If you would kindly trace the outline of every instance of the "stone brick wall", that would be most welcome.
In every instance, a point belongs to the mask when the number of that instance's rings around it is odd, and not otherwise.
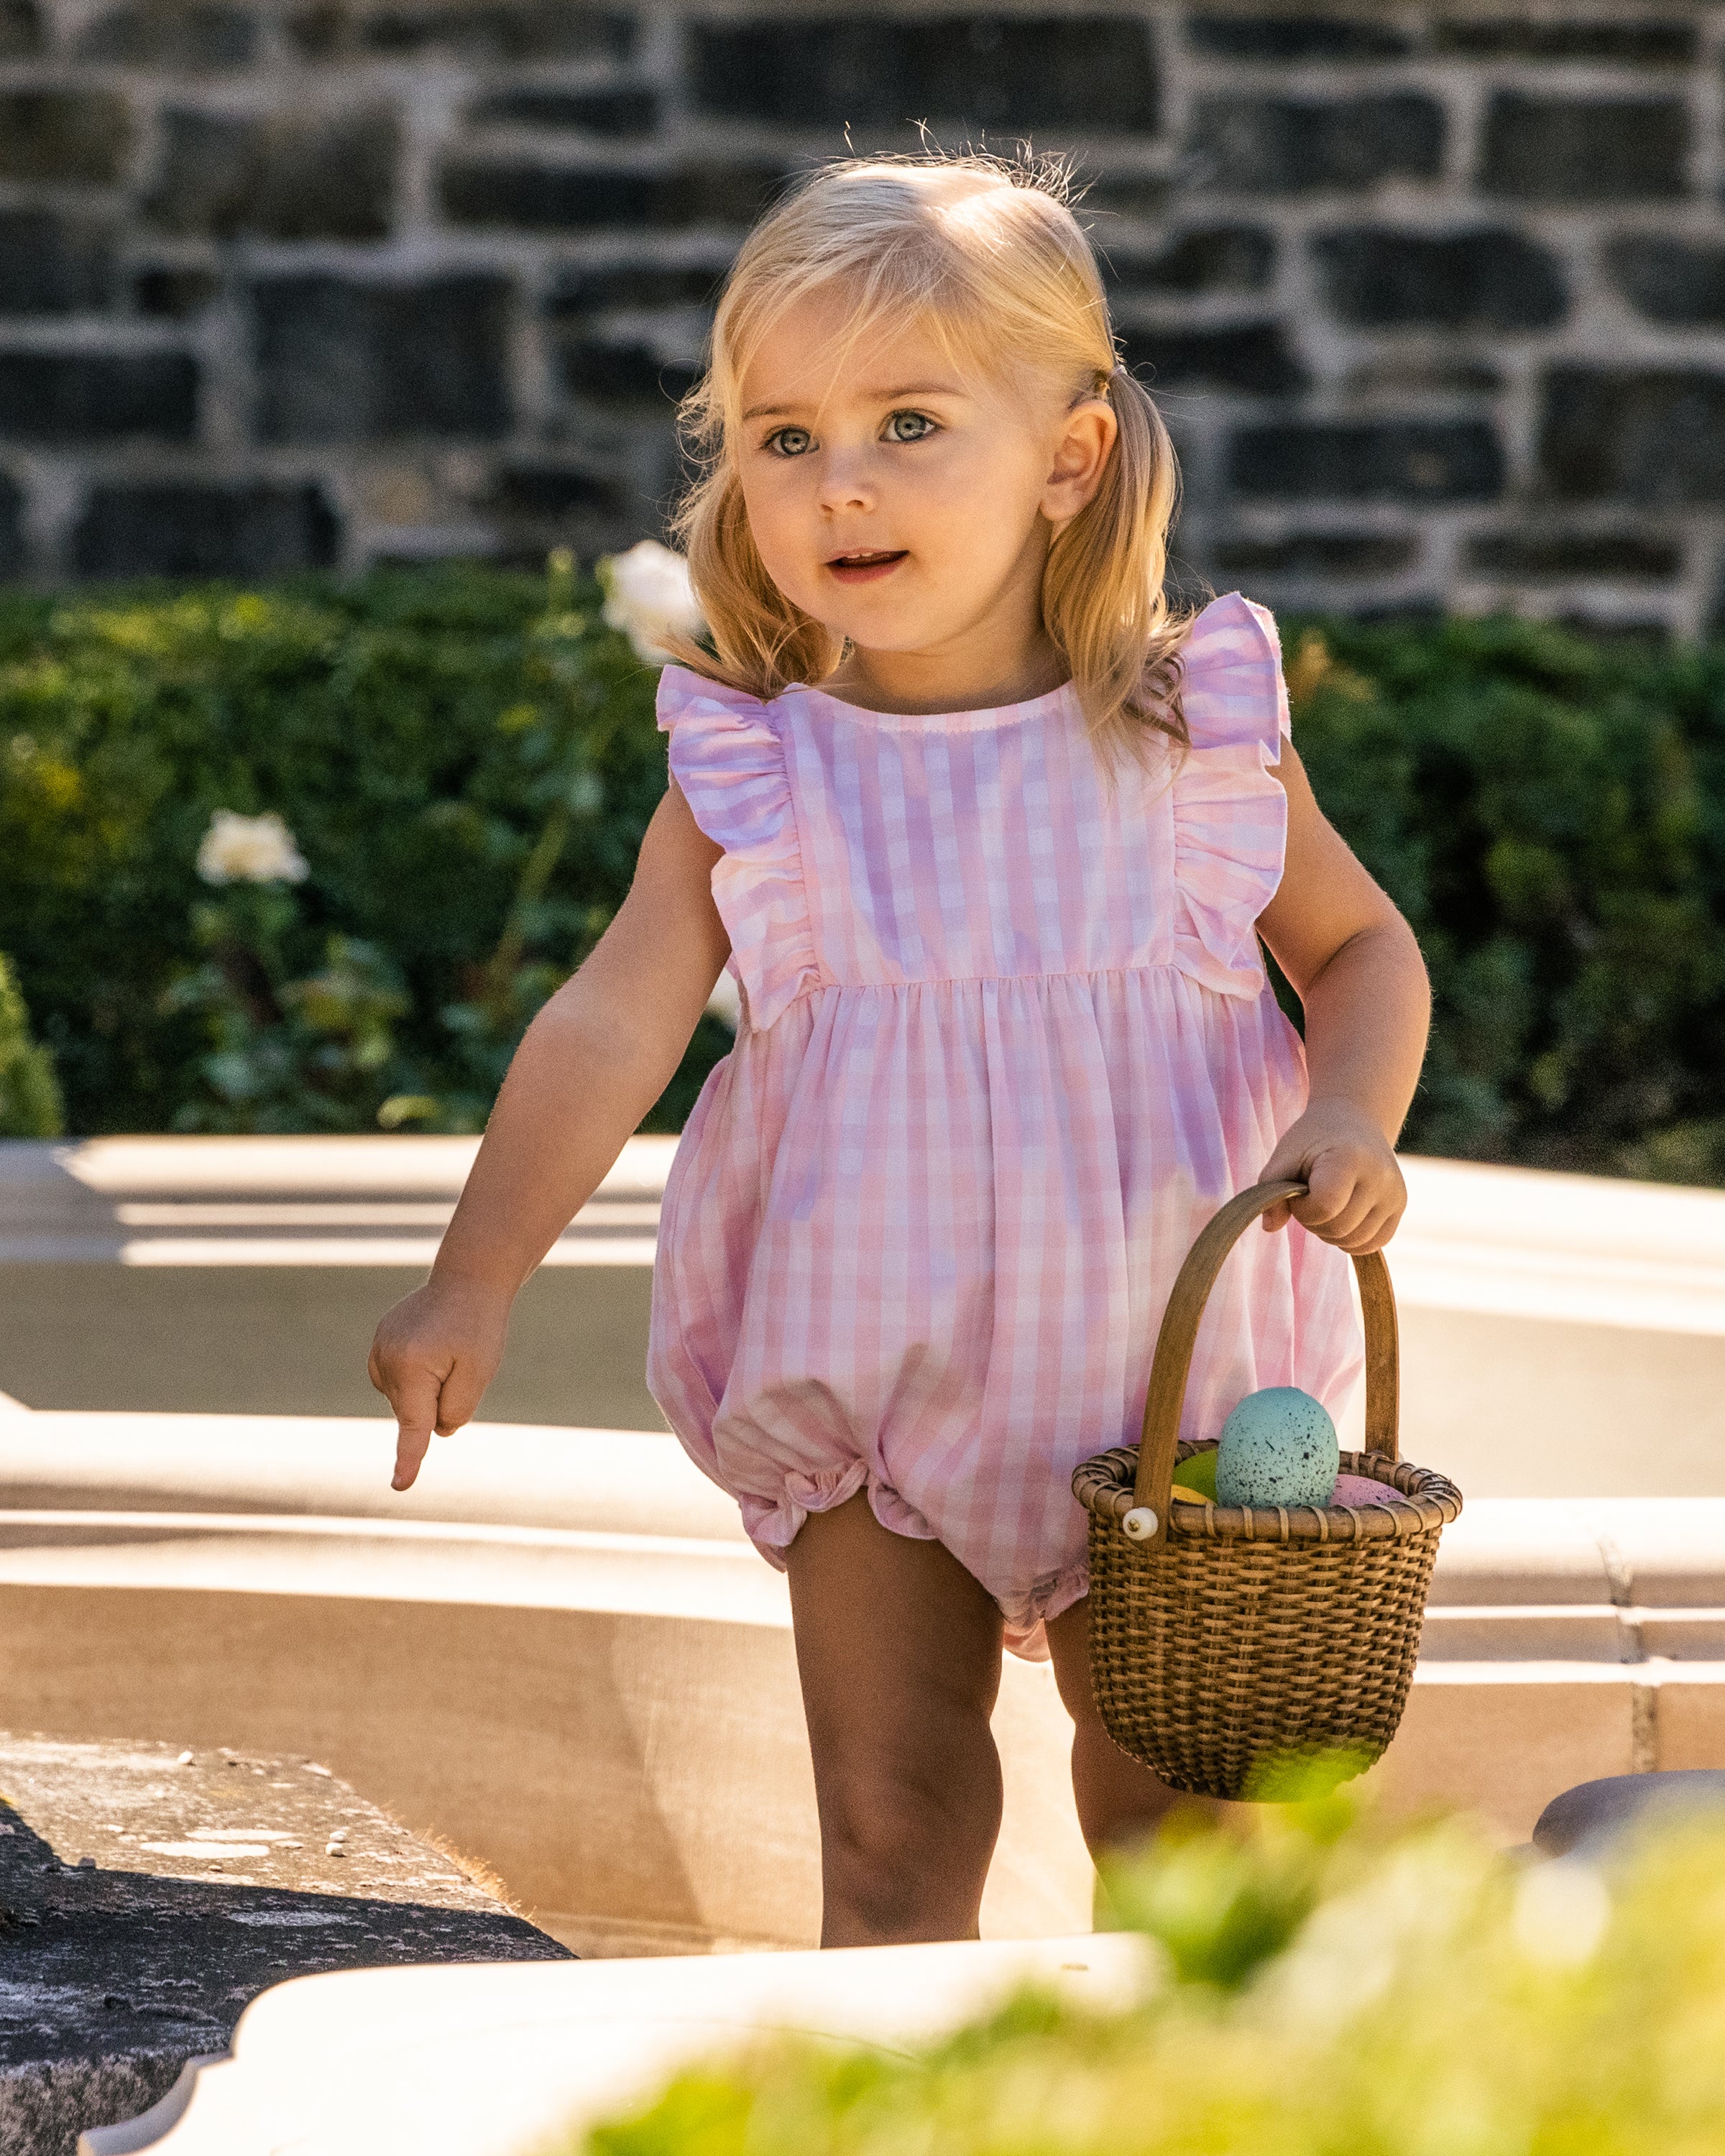
[[[1183,448],[1189,496],[1178,551],[1198,573],[1284,603],[1517,608],[1692,634],[1722,622],[1725,538],[1725,0],[1435,0],[1323,9],[1221,0],[1024,0],[1009,10],[801,6],[764,0],[0,0],[0,574],[36,578],[234,570],[470,552],[526,560],[561,540],[585,552],[651,530],[675,480],[670,403],[697,364],[711,290],[749,218],[788,172],[843,146],[906,147],[922,119],[948,144],[981,134],[1076,153],[1132,358],[1150,374]]]

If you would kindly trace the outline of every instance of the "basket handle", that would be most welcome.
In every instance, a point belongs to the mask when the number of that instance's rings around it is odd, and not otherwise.
[[[1158,1547],[1165,1541],[1178,1428],[1199,1324],[1222,1263],[1242,1233],[1275,1204],[1306,1194],[1307,1185],[1296,1179],[1257,1184],[1235,1196],[1218,1211],[1195,1240],[1177,1278],[1158,1332],[1147,1398],[1134,1493],[1134,1507],[1152,1508],[1158,1524],[1139,1547]],[[1387,1265],[1380,1251],[1353,1258],[1363,1306],[1366,1354],[1366,1450],[1398,1459],[1399,1348],[1396,1307]]]

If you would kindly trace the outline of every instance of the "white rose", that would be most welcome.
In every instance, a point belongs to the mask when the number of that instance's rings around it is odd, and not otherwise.
[[[608,625],[626,634],[637,654],[645,662],[655,663],[668,656],[662,640],[669,634],[697,636],[705,626],[685,558],[655,541],[643,540],[623,554],[606,557],[598,563],[598,573],[607,595],[602,616]]]
[[[300,882],[308,875],[308,865],[281,817],[272,812],[252,818],[220,808],[215,812],[197,854],[197,871],[208,884]]]

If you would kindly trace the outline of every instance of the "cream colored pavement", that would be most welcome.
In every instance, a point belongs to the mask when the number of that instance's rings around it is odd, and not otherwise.
[[[172,2156],[375,2156],[378,2150],[412,2149],[416,2156],[520,2156],[646,2100],[681,2062],[722,2055],[773,2033],[842,2039],[891,2053],[934,2038],[999,2005],[1026,1981],[1096,2010],[1125,2005],[1154,1989],[1154,1968],[1139,1938],[1117,1934],[1021,1944],[954,1944],[696,1960],[356,1972],[298,1979],[269,1990],[241,2018],[229,2057],[188,2068],[179,2088],[144,2119],[83,2135],[80,2156],[128,2156],[145,2148]]]

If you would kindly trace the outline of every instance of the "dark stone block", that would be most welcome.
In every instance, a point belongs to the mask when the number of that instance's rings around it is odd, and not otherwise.
[[[1697,57],[1697,37],[1694,25],[1679,21],[1537,20],[1524,17],[1475,18],[1462,17],[1435,24],[1431,40],[1437,51],[1470,57],[1586,61],[1658,66],[1688,64]]]
[[[547,302],[547,312],[555,319],[587,316],[600,311],[658,309],[712,305],[726,273],[702,266],[627,265],[572,269],[554,287]]]
[[[1095,217],[1149,222],[1160,219],[1166,213],[1171,190],[1168,179],[1154,173],[1104,173],[1086,184],[1082,208],[1086,221]]]
[[[290,33],[308,58],[340,59],[369,54],[406,57],[432,51],[478,62],[548,59],[616,60],[629,58],[634,44],[635,18],[626,12],[584,6],[576,0],[481,0],[476,4],[413,4],[372,8],[349,8],[338,0],[312,0],[290,19]]]
[[[1228,446],[1228,480],[1232,490],[1246,498],[1427,501],[1491,501],[1502,493],[1505,475],[1503,454],[1493,429],[1483,422],[1392,419],[1362,421],[1289,421],[1246,426],[1235,431]]]
[[[24,181],[111,183],[122,177],[133,141],[130,109],[123,97],[106,92],[62,88],[0,91],[0,177]]]
[[[1410,40],[1404,33],[1387,24],[1355,17],[1219,15],[1202,14],[1188,18],[1186,33],[1189,45],[1200,53],[1220,58],[1278,60],[1326,59],[1368,59],[1398,57],[1411,50]]]
[[[374,239],[388,235],[393,204],[400,126],[393,106],[377,104],[323,119],[286,114],[242,118],[173,110],[164,116],[166,146],[157,183],[146,208],[151,221],[163,231],[228,237],[247,233],[280,239]]]
[[[157,352],[114,354],[70,352],[16,351],[0,354],[0,439],[47,442],[144,437],[182,441],[193,437],[197,425],[198,375],[194,362],[185,353]]]
[[[499,473],[491,505],[502,516],[550,521],[582,514],[622,515],[629,506],[628,490],[614,480],[576,470],[550,466],[510,466]]]
[[[362,283],[332,275],[291,275],[260,278],[251,289],[255,314],[254,353],[260,388],[259,424],[264,440],[336,441],[416,436],[495,438],[509,430],[508,351],[512,288],[507,279],[460,273],[409,283]]]
[[[44,49],[44,41],[40,16],[33,0],[0,0],[0,59],[34,57]]]
[[[140,269],[133,281],[133,300],[138,312],[146,316],[173,320],[186,320],[199,313],[215,299],[220,290],[220,280],[214,273],[200,269],[172,265],[158,265]]]
[[[654,411],[665,414],[692,387],[701,372],[699,361],[680,352],[670,354],[650,336],[608,337],[597,336],[571,339],[560,351],[560,370],[564,384],[573,394],[607,405]]]
[[[0,316],[53,315],[105,308],[111,301],[114,281],[112,235],[107,227],[44,211],[25,209],[0,210]]]
[[[1524,201],[1580,203],[1677,198],[1686,192],[1689,125],[1688,108],[1677,98],[1556,98],[1502,90],[1493,95],[1486,112],[1479,184],[1488,193]]]
[[[1372,533],[1298,532],[1272,538],[1240,536],[1224,542],[1214,550],[1217,567],[1230,573],[1302,577],[1323,576],[1358,577],[1396,573],[1411,566],[1420,553],[1417,539],[1400,535]]]
[[[1234,96],[1204,98],[1197,106],[1190,161],[1191,176],[1198,184],[1243,191],[1278,193],[1365,188],[1394,177],[1430,178],[1440,172],[1445,129],[1443,108],[1430,96],[1409,92],[1338,100]]]
[[[469,160],[449,162],[444,169],[439,191],[445,215],[458,223],[553,232],[641,226],[680,229],[703,224],[746,226],[751,224],[785,182],[783,167],[738,163],[690,165],[663,172],[559,167],[522,161]]]
[[[75,49],[80,59],[182,71],[212,70],[244,66],[254,58],[257,28],[249,13],[214,0],[144,0],[144,4],[116,8],[95,18],[80,33]]]
[[[1351,371],[1348,386],[1355,393],[1368,397],[1416,399],[1494,393],[1502,387],[1502,376],[1496,367],[1471,357],[1459,357],[1428,352],[1394,351],[1373,357]]]
[[[21,491],[9,478],[0,473],[0,578],[14,578],[26,567],[27,553],[23,528],[24,501]]]
[[[498,124],[562,131],[576,130],[611,139],[624,139],[649,135],[658,121],[658,99],[655,92],[639,86],[572,90],[526,87],[493,95],[475,105],[469,116],[475,125]]]
[[[1126,333],[1121,340],[1126,365],[1142,371],[1153,393],[1196,388],[1219,388],[1268,396],[1289,395],[1307,385],[1305,367],[1288,348],[1281,324],[1265,322],[1214,327],[1142,330]]]
[[[1416,324],[1508,331],[1543,327],[1562,319],[1568,302],[1558,262],[1549,251],[1510,229],[1481,229],[1443,234],[1380,228],[1363,228],[1323,234],[1312,242],[1332,307],[1344,321],[1365,327]]]
[[[1725,325],[1725,248],[1644,234],[1613,240],[1604,249],[1606,270],[1624,296],[1640,312],[1652,321],[1673,326],[1692,326]]]
[[[1561,582],[1579,578],[1662,581],[1681,573],[1683,552],[1679,544],[1630,531],[1598,532],[1534,532],[1511,531],[1476,535],[1468,544],[1468,565],[1476,570],[1527,582]]]
[[[1176,234],[1162,248],[1147,255],[1108,247],[1105,235],[1098,249],[1103,274],[1118,299],[1130,299],[1135,292],[1191,294],[1259,292],[1267,285],[1275,260],[1276,239],[1269,230],[1255,225],[1225,224],[1196,228]]]
[[[263,577],[332,565],[337,556],[341,528],[321,490],[315,485],[181,484],[100,485],[92,491],[73,536],[74,557],[79,574],[88,576]]]
[[[1620,368],[1571,365],[1553,367],[1546,377],[1539,453],[1540,469],[1549,490],[1562,500],[1586,501],[1620,498],[1640,503],[1712,504],[1725,502],[1725,373],[1688,368]]]
[[[886,126],[927,118],[1019,129],[1058,127],[1149,132],[1158,125],[1159,82],[1148,26],[1130,14],[1045,17],[947,14],[822,19],[783,18],[696,24],[689,33],[695,101],[706,112],[797,126]]]

